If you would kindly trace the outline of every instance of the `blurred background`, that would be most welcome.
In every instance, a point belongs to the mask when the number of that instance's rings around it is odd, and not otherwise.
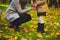
[[[12,0],[0,0],[0,40],[60,40],[60,0],[47,0],[47,2],[49,9],[45,17],[44,16],[45,24],[45,30],[44,28],[45,32],[44,34],[38,33],[36,32],[37,28],[38,21],[37,12],[32,10],[28,12],[27,13],[31,15],[32,19],[32,20],[21,25],[20,28],[21,31],[20,32],[16,31],[13,30],[15,29],[9,29],[9,25],[7,24],[4,16],[5,16],[5,12],[11,1]],[[26,7],[29,7],[31,5],[28,3],[27,2]]]

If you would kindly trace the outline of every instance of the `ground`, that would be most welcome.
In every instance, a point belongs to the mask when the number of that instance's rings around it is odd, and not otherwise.
[[[39,33],[35,30],[37,30],[38,19],[36,11],[34,11],[32,10],[27,13],[30,14],[32,18],[32,20],[23,24],[19,26],[21,31],[14,31],[14,29],[10,29],[7,23],[6,24],[5,16],[4,18],[6,8],[4,6],[3,8],[0,22],[0,40],[60,40],[60,9],[58,8],[55,9],[54,7],[50,8],[49,9],[45,17],[44,16],[45,24],[45,30],[44,28],[45,32],[44,34]]]

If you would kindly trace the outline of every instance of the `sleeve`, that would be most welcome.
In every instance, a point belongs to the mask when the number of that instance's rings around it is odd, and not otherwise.
[[[37,0],[39,1],[36,0],[35,2],[37,6],[39,4],[40,5],[44,5],[46,2],[46,0]]]
[[[16,9],[19,13],[24,13],[32,9],[30,8],[32,7],[27,8],[22,10],[21,5],[19,2],[19,0],[14,0],[14,4]]]

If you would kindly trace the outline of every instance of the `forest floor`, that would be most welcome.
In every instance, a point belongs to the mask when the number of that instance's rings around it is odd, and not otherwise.
[[[37,32],[37,29],[38,25],[37,27],[38,21],[38,19],[36,11],[31,10],[31,11],[28,12],[28,14],[30,14],[32,18],[32,20],[21,25],[20,26],[20,30],[22,31],[14,31],[14,29],[10,29],[7,23],[6,22],[5,18],[4,15],[5,17],[5,12],[6,8],[3,7],[2,9],[2,13],[0,23],[0,40],[60,40],[60,9],[58,8],[56,8],[56,9],[52,7],[53,8],[49,8],[48,13],[47,11],[45,18],[44,16],[45,24],[45,30],[44,28],[45,32],[46,33],[42,34]]]

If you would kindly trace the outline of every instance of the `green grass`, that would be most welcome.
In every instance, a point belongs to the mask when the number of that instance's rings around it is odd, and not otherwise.
[[[10,5],[8,4],[0,4],[0,6],[4,7],[8,7]]]

